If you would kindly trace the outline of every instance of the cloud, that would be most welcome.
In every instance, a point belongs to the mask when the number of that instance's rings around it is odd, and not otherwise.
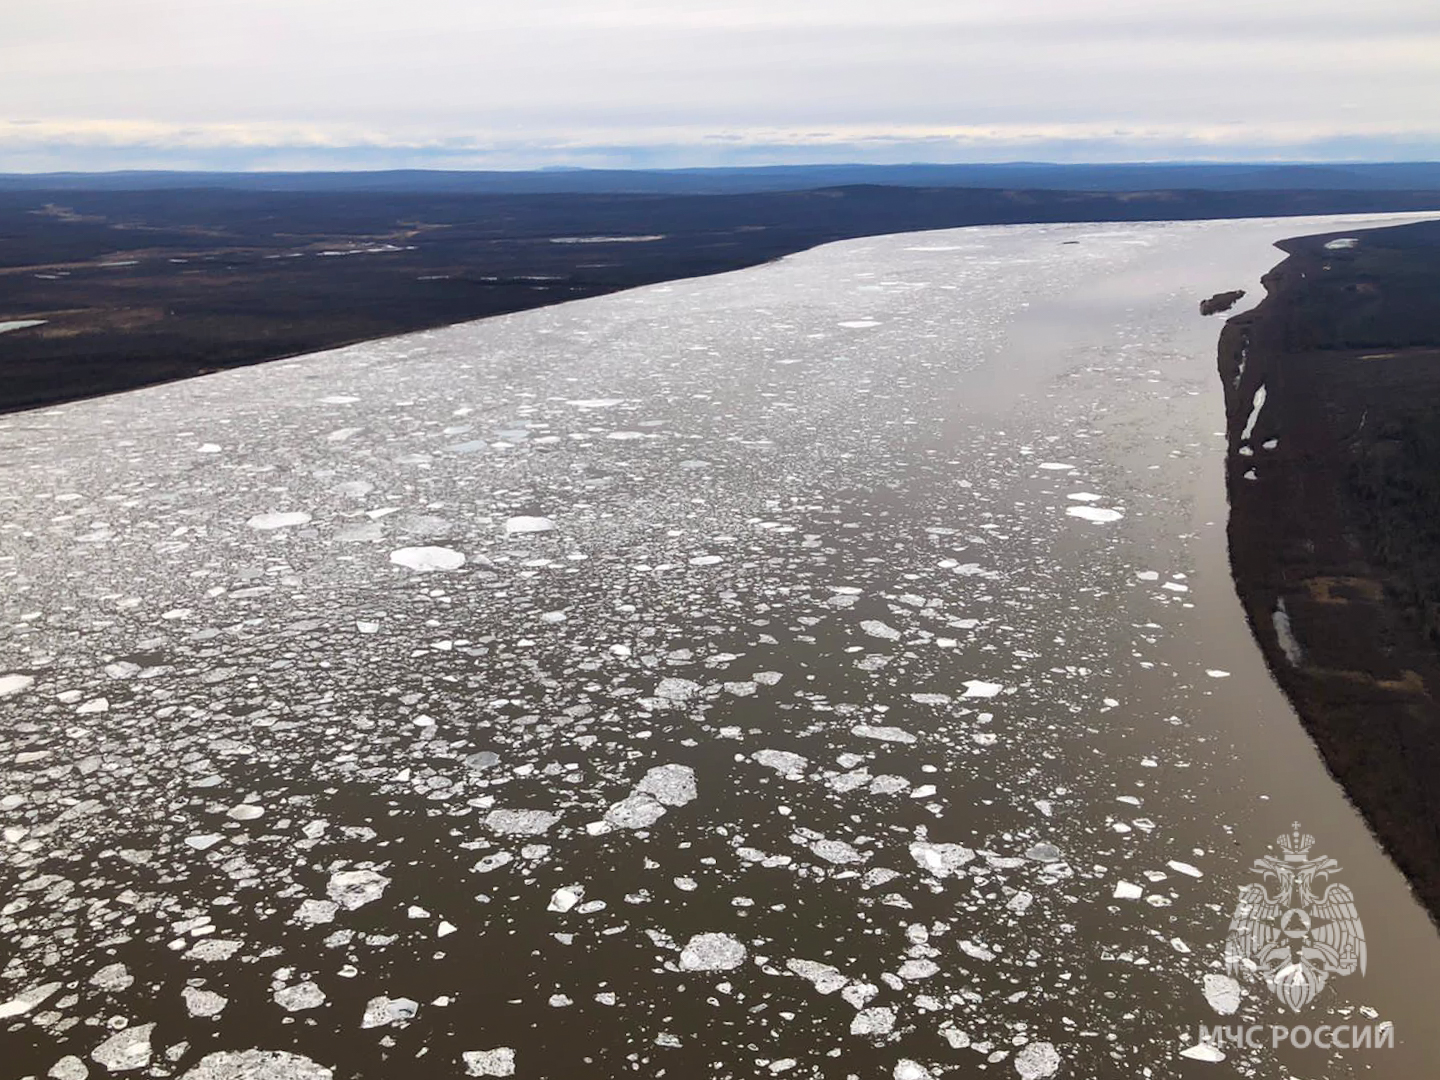
[[[936,152],[990,156],[1037,148],[1091,145],[1099,155],[1130,138],[1130,156],[1287,153],[1336,140],[1440,149],[1440,7],[1431,0],[1214,0],[1203,6],[1160,0],[834,0],[527,0],[522,4],[483,0],[158,0],[48,0],[9,11],[0,49],[0,104],[28,125],[0,124],[0,168],[29,168],[38,158],[75,163],[143,157],[271,161],[303,154],[371,162],[433,160],[559,164],[610,157],[711,160],[725,141],[749,153],[765,147],[809,148],[816,154]]]
[[[265,169],[352,168],[532,168],[554,165],[601,167],[657,167],[812,162],[1003,161],[1029,159],[1066,161],[1183,160],[1415,159],[1435,156],[1440,144],[1431,133],[1393,124],[1381,129],[1350,130],[1318,124],[1141,124],[1110,122],[1033,124],[838,126],[833,127],[717,129],[666,127],[507,132],[501,131],[366,129],[357,126],[271,123],[169,124],[150,121],[15,121],[0,125],[0,162],[15,172],[67,168],[66,162],[84,158],[98,168]]]

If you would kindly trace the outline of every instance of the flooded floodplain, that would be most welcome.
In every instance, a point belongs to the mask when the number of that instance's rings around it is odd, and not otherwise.
[[[1432,972],[1440,968],[1440,938],[1322,765],[1267,673],[1233,594],[1224,547],[1224,413],[1214,351],[1221,320],[1198,316],[1199,300],[1238,287],[1256,302],[1279,238],[1386,219],[1324,219],[999,227],[849,240],[734,274],[657,286],[0,420],[0,1037],[8,1076],[287,1080],[514,1077],[1416,1077],[1440,1071]],[[1224,945],[1240,890],[1295,821],[1337,863],[1364,925],[1367,970],[1331,979],[1300,1014],[1253,981],[1228,982]],[[1243,1022],[1388,1031],[1383,1049],[1197,1048],[1199,1027]]]

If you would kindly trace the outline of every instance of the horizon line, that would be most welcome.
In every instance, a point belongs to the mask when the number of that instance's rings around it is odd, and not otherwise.
[[[281,175],[421,173],[475,174],[480,173],[646,173],[757,172],[768,170],[840,169],[855,168],[881,170],[921,167],[951,169],[1022,167],[1072,169],[1146,167],[1172,167],[1187,168],[1228,167],[1257,169],[1297,167],[1389,166],[1440,165],[1440,159],[1399,159],[1377,158],[1323,159],[1310,158],[1254,160],[1234,158],[1195,159],[1158,158],[1117,161],[1062,161],[1038,159],[1011,159],[987,162],[947,162],[922,159],[904,162],[871,162],[859,161],[677,166],[603,166],[543,165],[524,167],[458,168],[417,166],[384,168],[334,167],[320,169],[143,167],[112,169],[0,169],[0,177],[25,176],[92,176],[144,174]]]

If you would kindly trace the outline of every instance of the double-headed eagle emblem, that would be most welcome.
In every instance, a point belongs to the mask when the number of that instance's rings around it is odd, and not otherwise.
[[[1331,976],[1366,971],[1366,947],[1364,933],[1349,886],[1327,881],[1341,867],[1330,857],[1309,857],[1315,837],[1302,834],[1298,821],[1290,834],[1277,837],[1276,845],[1283,854],[1256,859],[1252,869],[1262,880],[1242,886],[1226,939],[1225,954],[1227,973],[1263,982],[1285,1006],[1298,1013],[1322,990]]]

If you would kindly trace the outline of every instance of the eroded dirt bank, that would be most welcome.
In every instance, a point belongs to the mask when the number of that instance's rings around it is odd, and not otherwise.
[[[1306,237],[1278,244],[1290,256],[1266,277],[1267,298],[1256,308],[1229,321],[1220,338],[1219,367],[1226,394],[1231,557],[1238,592],[1268,663],[1334,773],[1436,919],[1440,914],[1440,524],[1440,223]]]

